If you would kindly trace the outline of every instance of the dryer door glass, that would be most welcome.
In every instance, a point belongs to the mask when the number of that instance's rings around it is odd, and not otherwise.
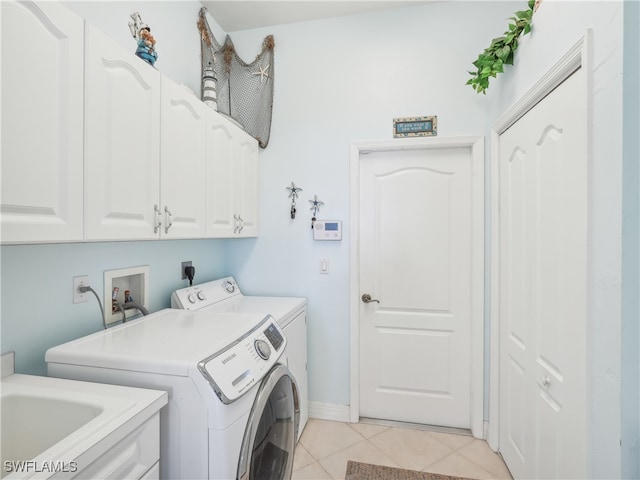
[[[251,411],[244,436],[239,463],[237,479],[242,480],[288,480],[291,476],[295,444],[296,424],[296,408],[294,400],[292,375],[284,365],[277,365],[264,378]]]

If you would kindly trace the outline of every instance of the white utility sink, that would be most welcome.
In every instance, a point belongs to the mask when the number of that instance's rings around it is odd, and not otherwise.
[[[2,466],[6,460],[27,460],[35,457],[59,442],[102,413],[104,409],[98,405],[74,401],[67,399],[53,398],[20,394],[2,395],[0,403],[0,411],[2,416],[1,437],[2,451],[1,449]]]
[[[126,436],[156,414],[167,401],[167,392],[37,376],[14,374],[2,378],[0,405],[2,478],[47,478],[65,471],[70,476],[87,468],[99,457],[113,447],[111,439],[105,442],[106,437]]]

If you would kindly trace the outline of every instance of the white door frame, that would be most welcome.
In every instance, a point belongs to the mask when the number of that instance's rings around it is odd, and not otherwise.
[[[360,269],[359,232],[360,213],[359,209],[360,187],[360,163],[366,160],[366,154],[373,152],[427,149],[460,148],[470,148],[472,155],[472,189],[471,196],[473,208],[472,215],[472,243],[471,332],[471,366],[470,405],[471,417],[470,421],[472,434],[478,438],[484,438],[483,424],[484,356],[484,189],[485,185],[484,148],[484,137],[432,137],[430,138],[408,138],[380,141],[354,142],[350,147],[350,276],[350,422],[358,422],[360,393],[359,388],[360,295],[359,274]]]
[[[500,444],[499,433],[500,393],[500,290],[500,241],[499,230],[500,224],[499,197],[500,173],[499,169],[500,159],[500,135],[531,109],[579,68],[586,68],[587,96],[587,117],[592,118],[591,97],[590,51],[591,39],[591,30],[587,30],[584,36],[570,48],[568,52],[545,74],[512,106],[500,116],[491,129],[491,236],[490,257],[491,286],[490,305],[490,343],[489,422],[487,432],[487,442],[494,451],[498,451]],[[591,150],[588,145],[587,150],[588,161],[590,165]],[[587,131],[587,136],[591,139],[591,132]],[[588,126],[592,123],[587,121]]]

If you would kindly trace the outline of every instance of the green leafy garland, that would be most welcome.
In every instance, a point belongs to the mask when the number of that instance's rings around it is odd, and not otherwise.
[[[471,85],[477,93],[481,93],[485,94],[489,86],[489,79],[504,71],[503,66],[513,64],[515,50],[518,48],[518,39],[522,34],[526,35],[531,31],[532,25],[532,19],[536,2],[535,0],[528,0],[528,10],[519,11],[515,12],[515,16],[509,18],[515,22],[508,25],[508,29],[502,37],[495,38],[487,48],[479,55],[477,60],[473,64],[477,69],[477,71],[468,73],[473,77],[467,81],[465,85]]]

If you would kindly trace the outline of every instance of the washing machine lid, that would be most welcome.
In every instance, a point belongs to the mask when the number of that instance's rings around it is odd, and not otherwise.
[[[306,305],[306,298],[290,297],[274,297],[252,296],[239,295],[222,302],[220,302],[205,309],[205,311],[221,313],[231,313],[252,314],[265,313],[273,316],[278,322],[281,327],[286,325],[294,313],[298,312]]]
[[[55,363],[77,365],[170,375],[188,376],[191,369],[202,359],[221,351],[233,344],[253,330],[265,320],[265,314],[241,314],[227,315],[210,312],[194,312],[183,310],[165,309],[136,320],[54,347],[48,350],[45,356],[46,363]]]
[[[172,307],[181,308],[193,311],[210,311],[222,313],[267,314],[272,315],[278,322],[280,326],[286,325],[294,313],[302,309],[306,303],[306,298],[300,297],[281,297],[244,295],[233,277],[229,276],[221,279],[177,290],[172,295]]]

